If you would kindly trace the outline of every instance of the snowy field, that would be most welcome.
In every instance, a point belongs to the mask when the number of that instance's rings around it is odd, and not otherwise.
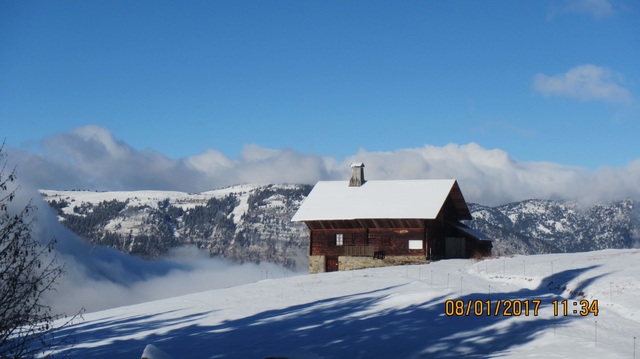
[[[444,260],[426,265],[381,268],[263,280],[255,283],[86,314],[83,320],[68,330],[75,330],[76,346],[61,350],[72,358],[140,358],[146,346],[152,344],[174,358],[262,358],[273,357],[296,358],[488,358],[635,358],[636,337],[640,335],[640,250],[607,250],[596,252],[495,258],[481,261],[467,260]],[[491,315],[487,315],[487,300],[491,306]]]

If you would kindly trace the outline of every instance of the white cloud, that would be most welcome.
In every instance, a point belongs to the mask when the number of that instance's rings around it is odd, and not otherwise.
[[[598,19],[609,17],[614,15],[615,13],[613,6],[609,0],[566,0],[559,3],[552,4],[550,15],[552,17],[558,14],[565,13],[569,13],[586,14]]]
[[[156,151],[150,150],[139,151],[125,143],[114,138],[108,130],[97,126],[88,126],[46,139],[42,142],[46,152],[40,154],[12,151],[12,157],[25,175],[36,187],[59,189],[124,190],[152,189],[163,190],[167,189],[191,192],[198,192],[241,183],[271,183],[276,182],[313,183],[319,179],[331,178],[330,169],[333,160],[312,155],[306,155],[290,150],[267,149],[256,145],[246,145],[239,159],[231,159],[218,151],[211,149],[201,154],[186,159],[172,159]]]
[[[623,81],[621,75],[607,68],[588,64],[577,66],[562,74],[551,76],[543,74],[536,74],[534,78],[534,88],[545,96],[559,96],[573,98],[586,101],[593,100],[611,102],[631,102],[632,98],[631,93],[621,85]]]
[[[506,152],[497,149],[489,150],[474,143],[464,145],[449,144],[443,147],[429,146],[413,149],[405,149],[387,153],[361,153],[352,159],[362,159],[367,166],[367,175],[369,179],[418,178],[457,178],[465,197],[468,201],[492,205],[531,198],[568,198],[569,194],[563,191],[571,187],[570,181],[581,171],[577,168],[550,163],[519,162],[511,158]]]
[[[585,13],[594,16],[592,17],[600,18],[610,16],[614,14],[613,7],[609,0],[571,0],[567,2],[566,9],[571,12],[581,13]]]
[[[528,162],[515,160],[501,149],[487,149],[475,143],[400,149],[389,152],[370,152],[362,149],[357,153],[344,159],[340,159],[303,154],[290,150],[269,149],[254,145],[247,145],[238,159],[230,159],[214,149],[187,159],[171,159],[155,151],[138,151],[117,140],[104,128],[89,127],[47,140],[48,154],[38,154],[13,152],[9,158],[20,164],[19,170],[22,178],[31,182],[38,188],[53,189],[129,190],[146,189],[175,190],[190,192],[199,192],[241,183],[314,183],[319,180],[343,180],[349,178],[351,162],[366,162],[366,179],[411,179],[454,178],[458,180],[467,201],[493,205],[532,198],[577,200],[589,203],[627,198],[640,199],[640,160],[623,167],[607,167],[592,171],[583,168],[548,162]],[[96,136],[91,135],[92,129],[97,132]]]
[[[225,171],[233,167],[233,161],[220,152],[212,149],[210,149],[205,152],[201,154],[188,158],[186,161],[187,166],[204,173],[215,173]]]

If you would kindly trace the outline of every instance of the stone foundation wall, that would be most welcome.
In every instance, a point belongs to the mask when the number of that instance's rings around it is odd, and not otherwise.
[[[416,264],[425,264],[430,262],[423,256],[386,256],[383,261],[385,262],[387,266],[399,265]]]
[[[428,263],[425,257],[419,256],[388,256],[383,259],[376,259],[368,257],[352,257],[342,256],[338,258],[339,271],[348,270],[353,270],[388,266],[412,264],[424,264]]]
[[[360,257],[340,256],[338,259],[338,270],[342,271],[389,266],[413,264],[425,264],[429,262],[425,257],[419,256],[387,256],[383,259],[376,259],[369,257]],[[321,273],[325,272],[325,255],[309,256],[309,273],[312,274]]]
[[[321,255],[317,256],[310,256],[309,259],[309,273],[312,274],[325,272],[325,257],[324,255]]]
[[[358,257],[340,256],[338,259],[338,267],[340,271],[379,267],[385,266],[384,261],[382,260],[376,259],[369,257]]]

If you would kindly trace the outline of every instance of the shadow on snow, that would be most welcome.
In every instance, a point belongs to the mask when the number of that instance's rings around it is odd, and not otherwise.
[[[499,356],[512,348],[526,343],[554,325],[563,325],[579,316],[524,316],[514,317],[502,316],[445,316],[445,299],[459,299],[465,302],[490,299],[488,293],[472,293],[459,296],[452,293],[407,306],[375,310],[375,306],[390,298],[390,287],[371,292],[337,297],[260,313],[243,318],[225,321],[214,325],[188,324],[206,316],[216,315],[210,312],[167,320],[154,318],[162,314],[78,324],[75,328],[77,344],[113,338],[112,342],[92,348],[72,348],[65,352],[72,358],[107,358],[122,357],[139,358],[146,344],[153,343],[175,358],[263,358],[273,356],[285,356],[307,358],[327,357],[364,358],[386,358],[451,357],[484,358],[490,355]],[[587,278],[584,273],[595,267],[562,271],[545,278],[537,288],[504,293],[491,293],[492,303],[499,299],[542,299],[540,311],[548,310],[553,299],[561,299],[560,294],[575,296],[597,278]],[[579,288],[568,291],[568,282],[583,277]],[[161,328],[180,323],[186,326],[164,332]],[[144,331],[150,331],[149,335],[139,335]]]

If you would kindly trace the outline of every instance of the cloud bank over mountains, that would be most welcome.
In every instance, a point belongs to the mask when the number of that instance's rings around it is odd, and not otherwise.
[[[233,159],[214,149],[189,158],[173,159],[151,149],[139,150],[115,138],[109,130],[96,126],[87,126],[43,140],[40,153],[9,149],[10,160],[17,164],[20,177],[35,187],[45,189],[134,190],[173,190],[189,192],[200,192],[242,183],[314,183],[319,180],[346,180],[350,173],[350,162],[362,162],[366,164],[366,178],[371,180],[456,178],[468,201],[489,205],[493,205],[533,198],[577,200],[589,204],[627,198],[640,199],[640,158],[623,167],[604,167],[593,171],[580,167],[548,162],[528,162],[516,160],[500,149],[487,149],[475,143],[400,149],[390,152],[370,152],[364,149],[353,155],[343,159],[300,153],[289,149],[278,150],[252,145],[245,146],[240,157]]]

